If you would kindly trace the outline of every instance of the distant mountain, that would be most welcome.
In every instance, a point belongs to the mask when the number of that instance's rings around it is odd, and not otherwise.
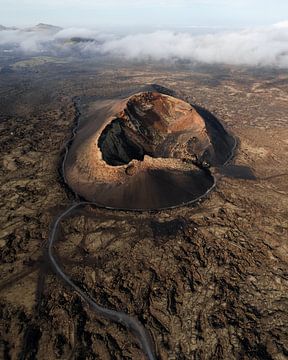
[[[48,24],[40,23],[36,25],[36,26],[23,29],[26,31],[38,31],[49,32],[56,33],[62,30],[63,30],[63,28],[56,26]]]
[[[39,30],[55,30],[59,31],[64,29],[61,27],[56,26],[48,24],[42,23],[40,23],[36,25],[35,28]]]
[[[17,30],[17,28],[15,27],[6,27],[0,24],[0,31],[9,30]]]
[[[73,37],[68,40],[67,41],[67,42],[74,43],[74,44],[84,42],[84,43],[87,42],[95,42],[95,39],[91,38],[79,37]]]
[[[45,32],[56,33],[62,30],[63,30],[63,28],[48,24],[40,23],[33,27],[22,28],[20,29],[21,31],[32,32]],[[0,31],[11,30],[19,30],[19,28],[15,27],[7,27],[0,24]]]

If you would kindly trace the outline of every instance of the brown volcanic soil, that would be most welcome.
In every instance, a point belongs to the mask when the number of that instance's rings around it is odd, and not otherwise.
[[[83,207],[63,222],[58,236],[57,253],[66,271],[82,289],[93,295],[101,305],[126,311],[139,319],[152,334],[161,359],[286,359],[288,355],[288,251],[287,244],[288,232],[287,123],[288,103],[287,72],[269,70],[260,72],[234,68],[180,69],[176,67],[159,70],[155,67],[112,67],[89,64],[84,72],[82,63],[50,66],[1,74],[0,84],[1,140],[2,165],[1,172],[1,266],[0,301],[1,307],[0,350],[2,359],[144,359],[134,337],[122,327],[98,317],[51,271],[45,255],[45,248],[52,219],[75,199],[62,184],[57,172],[59,165],[59,151],[70,136],[76,113],[71,96],[84,96],[93,100],[115,97],[127,92],[134,92],[146,83],[157,82],[181,92],[192,103],[201,105],[217,115],[239,138],[241,144],[235,164],[251,166],[257,177],[256,181],[224,177],[218,181],[218,188],[196,206],[162,211],[136,213]],[[88,105],[83,104],[80,109],[83,114]]]
[[[76,133],[64,163],[65,178],[69,186],[78,194],[86,199],[108,207],[124,209],[161,209],[195,201],[214,187],[214,179],[208,170],[203,170],[203,166],[222,164],[232,156],[235,146],[235,141],[215,118],[206,125],[209,119],[202,118],[191,105],[179,99],[154,91],[148,92],[142,92],[122,100],[98,101],[89,104],[89,110],[81,114],[79,128],[75,129]]]

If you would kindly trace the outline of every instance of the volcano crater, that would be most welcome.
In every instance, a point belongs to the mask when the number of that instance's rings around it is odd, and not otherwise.
[[[211,166],[222,165],[233,155],[235,140],[214,116],[203,109],[199,109],[180,99],[154,91],[147,91],[135,94],[125,99],[118,99],[106,101],[99,101],[90,106],[88,114],[79,128],[68,153],[65,165],[65,172],[68,185],[78,194],[87,200],[109,208],[147,210],[173,207],[195,201],[209,192],[215,186],[215,179],[207,168]]]

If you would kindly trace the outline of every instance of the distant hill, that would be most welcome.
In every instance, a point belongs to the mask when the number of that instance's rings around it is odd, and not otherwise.
[[[17,30],[17,28],[15,27],[6,27],[0,24],[0,31],[9,30]]]
[[[64,29],[63,28],[56,26],[48,24],[40,23],[36,25],[36,26],[23,29],[26,31],[40,31],[51,32],[55,32],[55,33],[60,31]]]
[[[50,32],[55,33],[60,31],[64,29],[63,28],[48,24],[40,23],[33,27],[21,28],[21,31],[33,32],[37,31]],[[11,30],[18,30],[18,28],[13,26],[14,27],[7,27],[0,24],[0,31]]]
[[[91,38],[74,37],[73,37],[68,40],[67,41],[67,42],[74,43],[89,42],[95,42],[95,39]]]

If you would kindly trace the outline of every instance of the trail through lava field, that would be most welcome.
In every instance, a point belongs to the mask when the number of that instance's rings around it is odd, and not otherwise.
[[[288,352],[288,278],[287,274],[288,256],[287,244],[288,230],[288,184],[287,71],[254,71],[242,68],[197,68],[187,71],[177,67],[157,68],[119,65],[117,71],[108,64],[90,64],[83,71],[83,64],[73,63],[40,66],[34,70],[19,69],[1,74],[1,150],[3,157],[1,172],[1,264],[0,303],[1,307],[0,350],[2,359],[145,359],[145,346],[139,344],[138,337],[121,323],[113,322],[97,313],[57,275],[47,255],[47,242],[55,221],[73,204],[77,205],[67,217],[62,217],[55,233],[53,255],[65,273],[83,293],[93,297],[101,307],[124,313],[138,322],[148,335],[148,347],[155,343],[156,358],[164,359],[286,359]],[[87,205],[78,207],[77,182],[70,188],[64,183],[69,181],[69,167],[76,164],[81,145],[81,130],[85,140],[82,144],[85,152],[93,142],[105,169],[111,168],[111,173],[104,171],[104,176],[114,181],[116,169],[123,169],[123,178],[132,179],[143,166],[144,171],[158,159],[181,163],[181,172],[187,166],[198,171],[207,171],[217,178],[217,186],[197,203],[169,209],[138,212],[103,208]],[[161,150],[167,134],[155,143],[148,147],[134,134],[129,134],[133,152],[126,142],[128,129],[116,120],[134,121],[131,117],[123,118],[121,112],[134,94],[160,93],[145,87],[147,83],[160,83],[167,88],[175,88],[175,93],[165,92],[165,96],[172,97],[193,105],[193,109],[205,123],[208,135],[207,119],[215,115],[228,130],[238,138],[240,143],[232,167],[223,166],[233,146],[230,142],[225,156],[213,164],[212,147],[204,139],[198,153],[194,147],[187,158],[184,138],[180,149],[173,149],[174,140],[167,139],[169,153]],[[112,101],[120,110],[106,117],[98,131],[91,125],[101,105]],[[119,145],[123,156],[115,156],[111,146],[119,130],[126,140]],[[90,138],[85,133],[85,124],[89,124]],[[78,128],[70,142],[72,127]],[[202,158],[208,144],[209,152]],[[58,161],[61,148],[63,157]],[[133,116],[134,103],[130,112]]]

